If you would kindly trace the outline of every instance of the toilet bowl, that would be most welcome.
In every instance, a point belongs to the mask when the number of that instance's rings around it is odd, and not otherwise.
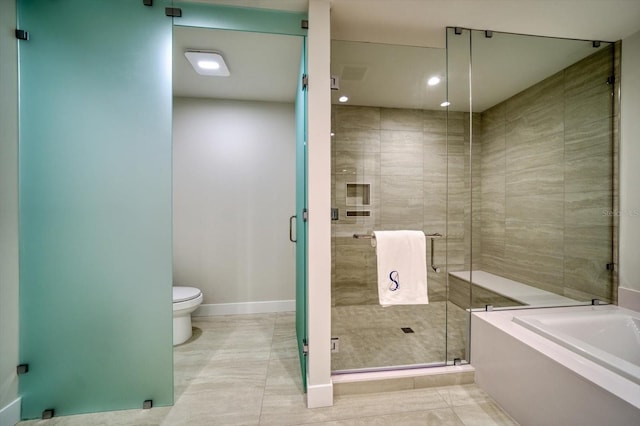
[[[191,318],[191,313],[202,303],[203,297],[202,293],[198,288],[191,287],[173,286],[173,346],[178,345],[183,343],[189,339],[192,335]]]

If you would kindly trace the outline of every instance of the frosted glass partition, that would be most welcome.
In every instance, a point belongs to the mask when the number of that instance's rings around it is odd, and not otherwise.
[[[20,67],[20,361],[30,366],[27,374],[19,376],[23,418],[37,418],[50,408],[57,415],[143,407],[144,400],[152,400],[154,405],[171,405],[173,400],[172,329],[171,182],[171,55],[172,19],[165,16],[166,1],[155,1],[152,7],[128,0],[64,0],[52,1],[18,0],[19,28],[30,32],[30,41],[19,41]]]
[[[307,241],[308,223],[303,217],[308,208],[307,187],[307,92],[303,85],[302,76],[306,74],[307,66],[306,48],[303,42],[300,66],[300,77],[298,81],[295,104],[296,136],[296,197],[295,220],[296,264],[296,333],[303,388],[306,392],[307,381],[307,358],[305,351],[308,336],[307,315],[307,280],[308,276],[307,267],[307,254],[308,250]]]
[[[238,7],[230,5],[207,4],[202,2],[182,1],[175,1],[173,6],[181,9],[181,17],[175,21],[176,25],[194,27],[210,28],[256,32],[306,36],[308,30],[301,24],[308,19],[306,13],[245,7]]]

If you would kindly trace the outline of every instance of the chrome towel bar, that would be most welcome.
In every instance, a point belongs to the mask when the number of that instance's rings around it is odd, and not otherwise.
[[[369,234],[353,234],[353,238],[358,239],[375,239],[375,235]],[[442,234],[438,233],[434,233],[432,234],[425,234],[425,237],[431,239],[439,238],[443,238],[444,237]]]
[[[445,235],[438,233],[434,233],[430,234],[425,234],[426,238],[430,239],[431,259],[431,267],[434,272],[439,273],[442,269],[439,267],[434,265],[434,240],[439,238],[443,238]],[[375,235],[371,234],[353,234],[353,238],[358,239],[375,239]]]

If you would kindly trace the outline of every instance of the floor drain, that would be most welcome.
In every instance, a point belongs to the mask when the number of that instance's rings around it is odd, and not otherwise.
[[[414,330],[413,332],[412,328],[408,327],[402,327],[401,330],[405,333],[414,333]]]

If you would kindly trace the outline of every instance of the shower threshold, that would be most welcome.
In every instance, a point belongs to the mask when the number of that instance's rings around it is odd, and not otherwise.
[[[358,394],[417,389],[431,387],[471,384],[475,382],[475,368],[469,364],[457,365],[445,365],[441,363],[416,366],[401,366],[379,369],[339,371],[332,372],[332,381],[335,395]]]

